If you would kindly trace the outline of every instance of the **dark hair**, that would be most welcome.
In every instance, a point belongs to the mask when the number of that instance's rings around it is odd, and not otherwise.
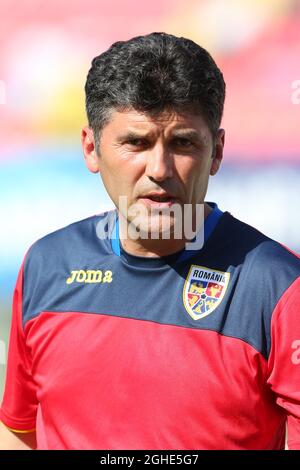
[[[221,72],[208,52],[191,40],[164,33],[155,32],[148,35],[135,37],[127,41],[119,41],[115,43],[105,52],[94,58],[88,74],[85,87],[86,97],[86,108],[89,126],[93,129],[97,147],[99,143],[98,136],[100,131],[109,120],[111,111],[116,110],[122,111],[130,108],[153,115],[158,114],[165,110],[173,110],[177,112],[188,111],[203,115],[214,137],[219,127],[223,112],[225,93],[225,83]]]

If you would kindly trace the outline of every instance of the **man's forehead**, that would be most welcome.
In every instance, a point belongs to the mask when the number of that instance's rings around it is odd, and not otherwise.
[[[197,114],[197,115],[190,112],[183,112],[181,113],[174,111],[165,110],[159,113],[153,114],[134,110],[133,108],[129,110],[120,111],[116,110],[112,111],[110,122],[119,127],[126,128],[144,129],[154,127],[158,127],[183,128],[190,128],[199,129],[205,127],[207,127],[204,120],[201,115]]]

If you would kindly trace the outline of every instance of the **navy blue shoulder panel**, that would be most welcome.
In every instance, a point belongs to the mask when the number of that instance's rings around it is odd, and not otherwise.
[[[100,239],[98,234],[104,230],[109,231],[115,216],[114,210],[76,222],[45,236],[34,243],[28,251],[24,265],[23,298],[23,326],[30,319],[53,305],[58,297],[67,301],[68,293],[65,289],[67,276],[73,271],[91,269],[108,256],[112,254],[108,237]]]
[[[270,350],[270,326],[273,311],[283,294],[300,275],[300,260],[281,245],[226,213],[220,219],[215,229],[202,249],[187,259],[180,260],[177,256],[158,259],[129,256],[117,256],[113,253],[109,237],[100,240],[98,226],[108,224],[108,233],[114,224],[115,211],[78,222],[45,237],[34,244],[27,255],[24,271],[23,324],[43,311],[66,312],[70,311],[112,315],[205,330],[212,330],[224,335],[240,339],[248,343],[267,358]],[[190,270],[193,265],[230,274],[230,279],[223,299],[212,312],[200,319],[193,318],[186,306],[185,295]]]

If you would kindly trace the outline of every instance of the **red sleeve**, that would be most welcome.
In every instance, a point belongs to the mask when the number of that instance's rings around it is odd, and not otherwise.
[[[276,307],[273,313],[271,325],[271,349],[268,363],[269,367],[269,375],[268,382],[274,392],[277,396],[277,404],[284,408],[287,413],[288,431],[288,447],[293,450],[300,449],[300,278],[298,278],[283,295]]]
[[[9,345],[6,378],[5,388],[0,413],[0,420],[8,427],[16,431],[29,431],[35,429],[37,407],[36,386],[33,380],[31,372],[31,362],[30,353],[26,345],[22,323],[22,297],[23,275],[23,264],[19,274],[14,293],[12,318]]]

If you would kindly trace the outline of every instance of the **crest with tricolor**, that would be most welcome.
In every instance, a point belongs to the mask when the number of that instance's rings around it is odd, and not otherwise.
[[[222,301],[226,292],[230,278],[230,273],[215,270],[205,267],[195,265],[191,265],[190,269],[184,285],[183,294],[183,302],[186,309],[190,316],[195,320],[197,320],[205,317],[214,311]]]

